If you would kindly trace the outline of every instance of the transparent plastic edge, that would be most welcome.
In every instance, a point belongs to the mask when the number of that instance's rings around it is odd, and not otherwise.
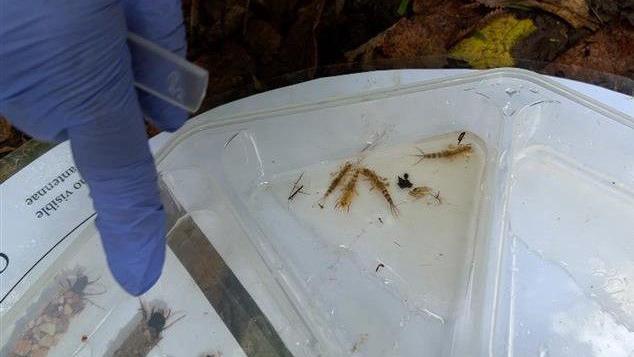
[[[193,112],[197,111],[200,107],[204,99],[208,86],[208,72],[204,69],[169,51],[146,39],[129,31],[127,37],[129,45],[137,46],[143,50],[148,51],[152,53],[166,61],[170,62],[183,71],[190,73],[201,80],[202,86],[202,90],[196,94],[196,103],[183,103],[176,100],[172,97],[165,95],[142,82],[134,81],[134,85],[139,88],[180,108]]]
[[[426,91],[444,87],[459,85],[479,80],[507,77],[528,81],[578,103],[628,127],[634,129],[634,118],[603,104],[572,89],[566,88],[545,76],[528,70],[512,68],[501,68],[443,78],[418,82],[408,85],[379,89],[333,99],[250,112],[224,116],[214,117],[213,110],[201,114],[177,131],[167,144],[155,155],[157,165],[179,144],[196,133],[204,130],[259,119],[263,117],[284,115],[313,110],[334,107],[381,98],[397,96],[414,92]]]

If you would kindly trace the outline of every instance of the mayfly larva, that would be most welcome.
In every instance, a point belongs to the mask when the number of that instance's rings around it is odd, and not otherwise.
[[[323,198],[321,199],[326,199],[335,189],[341,182],[342,180],[347,174],[351,169],[354,165],[349,161],[347,161],[336,174],[334,178],[331,181],[328,188],[324,194]]]
[[[398,212],[390,194],[388,187],[387,180],[383,178],[376,174],[373,170],[366,168],[362,168],[361,172],[367,179],[370,183],[373,189],[377,189],[383,196],[388,203],[393,214],[393,215],[397,216]]]
[[[125,339],[121,345],[114,353],[114,357],[144,357],[155,347],[162,338],[162,332],[184,317],[183,315],[170,323],[166,324],[171,315],[171,310],[165,310],[152,308],[149,313],[141,301],[141,305],[142,319],[135,327]]]
[[[338,199],[335,207],[344,210],[349,211],[351,204],[353,199],[356,194],[356,186],[358,179],[359,173],[359,169],[355,169],[352,174],[350,179],[343,188],[340,196]]]
[[[471,144],[467,144],[463,145],[449,145],[447,149],[441,151],[430,153],[426,153],[421,150],[422,149],[416,148],[421,153],[413,155],[419,158],[415,165],[419,163],[424,159],[430,159],[453,158],[459,155],[466,155],[472,152],[472,148]]]
[[[431,188],[426,186],[420,186],[412,189],[408,192],[410,196],[415,197],[413,198],[418,199],[426,197],[433,197],[436,205],[440,205],[441,203],[440,192],[434,193],[433,192]],[[426,203],[431,204],[429,201]]]
[[[414,188],[409,191],[409,195],[415,198],[421,198],[431,194],[433,190],[429,187],[425,186],[419,186]]]

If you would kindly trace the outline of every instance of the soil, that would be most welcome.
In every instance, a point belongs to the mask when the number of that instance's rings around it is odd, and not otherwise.
[[[211,75],[208,91],[201,111],[256,93],[320,77],[377,69],[469,67],[468,62],[448,55],[455,46],[466,39],[482,36],[481,30],[501,14],[531,21],[531,33],[521,37],[509,50],[514,66],[595,83],[631,95],[634,88],[634,0],[355,0],[182,0],[188,39],[188,59],[207,69]],[[29,138],[11,126],[6,120],[0,119],[0,158],[14,150]],[[488,48],[496,48],[496,44],[487,43]],[[148,132],[153,135],[157,131],[149,128]]]

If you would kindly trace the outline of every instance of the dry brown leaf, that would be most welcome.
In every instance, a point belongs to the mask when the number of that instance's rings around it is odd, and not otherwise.
[[[8,120],[3,117],[0,116],[0,143],[1,143],[7,140],[11,137],[12,133],[11,125],[8,121]]]
[[[620,17],[628,21],[632,25],[634,25],[634,0],[587,0],[591,11],[602,22],[609,22],[616,18]]]
[[[585,0],[476,0],[480,3],[490,7],[523,7],[538,8],[556,15],[562,18],[576,28],[587,27],[591,29],[596,29],[599,21],[591,12]]]
[[[550,62],[558,55],[567,49],[568,43],[568,27],[560,18],[544,13],[540,13],[535,16],[533,22],[537,29],[527,37],[520,40],[513,48],[512,53],[513,57],[517,63],[546,63]]]
[[[412,19],[403,18],[386,30],[356,49],[346,52],[345,57],[349,62],[360,60],[366,64],[378,59],[399,59],[438,58],[434,63],[427,63],[433,66],[440,66],[444,64],[448,46],[457,38],[460,33],[473,26],[481,16],[475,8],[466,6],[460,0],[453,0],[446,2],[441,2],[437,0],[423,0],[413,5],[416,10],[426,15],[417,16]]]
[[[273,55],[277,53],[281,44],[281,36],[277,30],[269,23],[258,19],[254,19],[248,22],[245,40],[252,53],[258,57],[262,63],[269,63]]]
[[[244,20],[247,13],[248,0],[227,0],[223,1],[204,1],[200,2],[200,8],[190,15],[196,15],[197,26],[201,28],[206,42],[211,43],[219,41],[226,38],[230,35],[237,32],[243,28]]]
[[[605,74],[614,74],[625,78],[613,78],[613,89],[627,92],[632,90],[625,86],[631,86],[634,79],[634,27],[623,25],[618,25],[605,28],[588,37],[556,58],[554,62],[545,67],[545,72],[594,83],[611,79]]]
[[[236,93],[245,90],[247,86],[252,80],[252,73],[254,73],[254,64],[253,60],[247,51],[237,42],[232,41],[224,43],[222,47],[216,51],[211,51],[207,54],[199,57],[194,63],[201,66],[209,71],[209,83],[214,84],[209,86],[205,100],[199,112],[201,112],[211,107],[239,97]]]
[[[317,36],[320,23],[326,0],[312,0],[297,11],[295,20],[289,29],[288,34],[284,41],[281,51],[281,58],[285,65],[286,71],[309,69],[312,71],[317,67],[319,58]]]
[[[417,21],[403,18],[389,29],[360,47],[345,54],[349,62],[359,58],[363,62],[370,62],[374,59],[379,58],[392,58],[409,59],[423,56],[436,55],[444,55],[446,52],[445,44],[439,37],[430,35],[429,28]]]

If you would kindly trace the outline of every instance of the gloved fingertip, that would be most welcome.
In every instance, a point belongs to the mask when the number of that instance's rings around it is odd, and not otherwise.
[[[159,279],[161,275],[165,260],[165,252],[166,248],[163,228],[165,219],[163,210],[161,209],[145,218],[142,227],[131,228],[127,227],[113,227],[106,223],[98,221],[98,226],[102,232],[102,241],[107,254],[108,265],[112,274],[115,279],[125,291],[134,296],[142,295],[154,286]],[[147,223],[152,223],[155,229],[150,229]]]
[[[185,123],[188,118],[188,113],[184,110],[151,95],[147,93],[138,92],[140,105],[144,108],[144,111],[146,116],[160,129],[164,131],[172,132],[177,130]]]
[[[154,286],[159,279],[161,275],[161,269],[156,269],[158,270],[153,271],[151,275],[142,277],[136,281],[132,281],[128,280],[126,283],[122,283],[113,272],[113,274],[117,279],[124,290],[131,295],[137,297],[144,294]]]

